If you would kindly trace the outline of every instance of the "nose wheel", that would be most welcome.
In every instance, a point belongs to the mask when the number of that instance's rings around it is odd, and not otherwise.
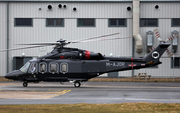
[[[78,81],[77,80],[74,84],[74,87],[80,87],[81,85],[82,84]]]
[[[23,86],[26,87],[28,86],[28,83],[27,82],[23,82]]]

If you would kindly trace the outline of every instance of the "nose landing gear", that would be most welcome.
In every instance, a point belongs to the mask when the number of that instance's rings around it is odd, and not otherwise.
[[[26,87],[28,86],[28,82],[24,81],[26,82],[23,82],[23,86]]]

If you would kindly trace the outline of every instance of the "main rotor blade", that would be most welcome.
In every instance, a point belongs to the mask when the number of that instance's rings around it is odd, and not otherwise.
[[[91,40],[104,37],[115,35],[120,34],[118,33],[115,33],[111,34],[105,35],[94,37],[83,39],[78,40],[74,41],[67,42],[66,44],[73,43],[77,43],[88,40]],[[18,45],[41,45],[46,46],[55,45],[59,45],[62,43],[56,42],[54,43],[36,43],[22,44],[15,44]]]
[[[112,33],[114,34],[109,34],[95,37],[87,38],[73,41],[69,42],[72,43],[78,43],[83,41],[96,39],[104,37],[106,37],[116,35],[121,33]]]
[[[30,46],[32,47],[27,47],[17,48],[9,49],[1,50],[0,52],[8,51],[17,50],[25,49],[32,48],[43,47],[45,46]]]
[[[117,38],[118,37],[114,38],[101,39],[93,40],[88,40],[79,42],[79,43],[83,42],[81,43],[86,42],[90,42],[97,41],[101,41],[114,40],[121,39],[132,38],[127,36],[126,36],[124,37],[119,37]]]
[[[59,45],[59,43],[57,42],[53,43],[36,43],[24,44],[15,44],[18,45],[41,45],[46,46],[55,45]]]

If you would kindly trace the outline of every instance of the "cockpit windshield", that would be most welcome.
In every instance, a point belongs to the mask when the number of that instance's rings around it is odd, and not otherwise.
[[[26,73],[30,65],[30,62],[28,62],[21,68],[20,69],[21,71]]]

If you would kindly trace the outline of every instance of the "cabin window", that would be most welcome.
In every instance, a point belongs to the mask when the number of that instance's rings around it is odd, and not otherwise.
[[[56,63],[50,63],[50,72],[53,73],[58,73],[58,64]]]
[[[45,63],[40,63],[39,66],[39,72],[41,73],[45,73],[47,69],[45,68],[47,68],[47,64]]]
[[[66,63],[61,63],[61,68],[60,66],[61,70],[62,73],[67,73],[68,71],[68,64]]]
[[[31,63],[29,70],[29,73],[36,73],[37,71],[37,63]]]

